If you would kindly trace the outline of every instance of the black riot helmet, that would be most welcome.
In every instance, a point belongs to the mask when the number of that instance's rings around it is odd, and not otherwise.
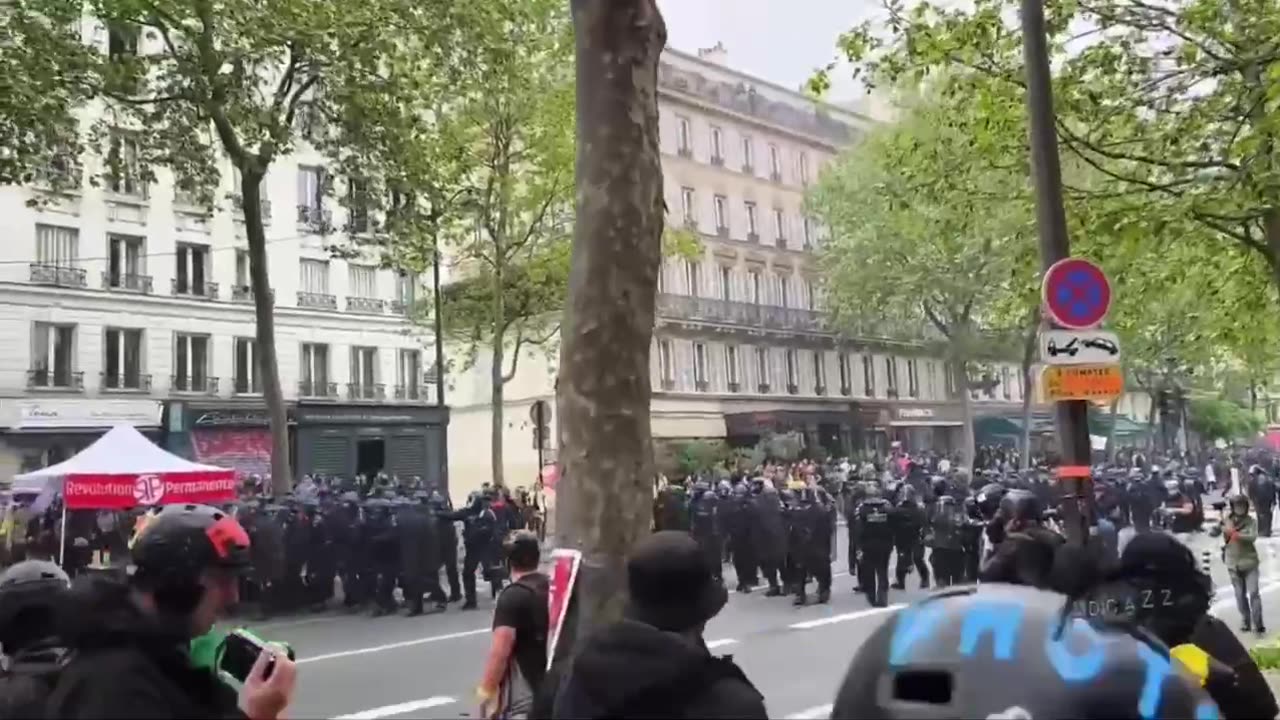
[[[58,614],[70,584],[70,578],[57,564],[43,560],[28,560],[13,565],[0,574],[0,645],[6,655],[12,655],[36,642],[53,635]]]
[[[863,482],[863,487],[864,499],[878,499],[882,497],[882,490],[878,483],[871,481]]]
[[[996,483],[989,483],[981,488],[976,497],[976,501],[978,508],[981,512],[983,517],[989,520],[995,517],[996,512],[999,510],[1002,500],[1007,491],[1003,486]]]
[[[1022,524],[1040,523],[1043,515],[1043,506],[1038,497],[1026,490],[1016,489],[1008,492],[1000,499],[999,515],[1007,522],[1013,521]]]
[[[1219,718],[1218,707],[1172,662],[1166,647],[1140,630],[1071,616],[1069,599],[1059,594],[1029,587],[993,583],[941,593],[903,609],[876,630],[855,655],[836,698],[831,717],[928,720],[951,718],[1078,718],[1082,720],[1120,718]]]
[[[249,566],[249,538],[245,530],[236,519],[217,508],[199,504],[181,504],[161,507],[147,522],[135,540],[131,552],[133,562],[131,580],[134,585],[155,595],[157,604],[163,612],[180,615],[190,613],[199,602],[203,591],[200,581],[204,572],[212,567],[241,572]]]

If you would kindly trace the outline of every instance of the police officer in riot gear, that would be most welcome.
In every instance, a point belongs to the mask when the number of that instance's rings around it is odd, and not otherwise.
[[[865,487],[865,497],[859,506],[855,520],[857,533],[856,544],[858,551],[859,583],[872,607],[886,607],[888,603],[889,578],[888,567],[894,544],[893,530],[890,519],[893,508],[881,495],[879,486],[868,482]]]
[[[926,522],[925,512],[916,499],[915,487],[904,483],[899,490],[899,499],[891,514],[891,521],[894,531],[894,541],[897,552],[896,579],[893,587],[900,590],[905,589],[905,580],[913,564],[920,575],[921,589],[928,589],[930,580],[929,572],[925,563],[922,539]]]
[[[963,529],[969,522],[962,505],[952,496],[940,493],[933,505],[925,544],[931,548],[930,561],[934,571],[934,579],[940,588],[964,582],[964,546]]]
[[[719,524],[718,511],[719,499],[706,482],[698,481],[695,485],[691,503],[691,533],[705,554],[716,579],[723,584],[723,554],[722,539]]]
[[[748,594],[758,581],[755,547],[753,537],[754,527],[758,522],[755,503],[749,496],[746,483],[740,483],[732,488],[732,496],[726,503],[726,507],[732,507],[731,512],[725,514],[727,519],[726,530],[737,582],[736,591]]]
[[[764,482],[761,491],[753,500],[757,522],[753,528],[753,543],[762,572],[769,586],[766,597],[776,597],[784,594],[779,582],[779,575],[782,571],[787,548],[786,520],[780,494],[772,483]],[[787,582],[784,575],[783,583]]]

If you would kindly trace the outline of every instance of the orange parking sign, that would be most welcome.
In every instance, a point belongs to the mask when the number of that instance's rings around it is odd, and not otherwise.
[[[1046,366],[1042,376],[1042,383],[1045,399],[1050,402],[1072,400],[1108,400],[1120,396],[1124,390],[1124,380],[1120,366],[1115,364],[1105,365],[1074,365]]]

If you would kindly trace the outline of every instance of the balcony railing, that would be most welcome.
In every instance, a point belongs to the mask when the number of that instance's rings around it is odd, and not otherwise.
[[[264,223],[270,222],[272,215],[272,205],[269,199],[260,198],[261,217]],[[237,216],[243,218],[244,203],[242,195],[235,193],[231,195],[232,203],[235,209]]]
[[[83,288],[87,286],[87,274],[84,269],[43,263],[31,263],[30,268],[31,283],[64,287]]]
[[[788,393],[792,395],[799,394],[799,388],[798,384],[794,383],[788,383],[787,388]]]
[[[397,385],[394,389],[394,396],[396,400],[403,401],[423,401],[427,400],[427,392],[425,387],[420,385]]]
[[[171,282],[171,292],[172,296],[198,299],[217,300],[219,286],[217,282],[205,280],[201,283],[193,282],[180,282],[175,277]]]
[[[133,392],[149,392],[152,387],[152,376],[148,374],[133,373],[125,372],[110,373],[102,372],[100,376],[100,385],[102,392],[118,392],[122,393]]]
[[[827,390],[826,386],[818,383],[815,387],[815,394],[821,396],[826,394]]]
[[[300,397],[315,398],[336,398],[338,395],[338,383],[310,381],[304,380],[299,382],[298,387],[298,393]]]
[[[741,387],[739,382],[728,382],[728,391],[731,393],[735,393],[739,392]]]
[[[170,376],[170,387],[172,392],[178,393],[201,394],[213,396],[218,394],[219,386],[219,378],[210,376],[201,377],[179,376]]]
[[[709,388],[709,382],[703,380],[695,381],[695,390],[702,392],[706,392]]]
[[[255,293],[250,285],[233,285],[231,288],[231,300],[235,302],[243,302],[250,303],[254,302]],[[274,291],[269,291],[269,296],[271,299],[272,304],[274,304]]]
[[[258,395],[262,393],[262,386],[260,381],[256,377],[252,378],[241,376],[233,379],[233,393],[237,395]]]
[[[348,398],[352,400],[371,401],[381,401],[386,399],[385,385],[373,383],[347,383]]]
[[[27,371],[27,388],[34,390],[51,390],[69,392],[79,392],[84,390],[84,373],[80,371],[75,371],[52,369],[32,369]]]
[[[347,311],[352,312],[378,314],[383,314],[385,309],[386,302],[380,299],[348,296],[346,300],[347,304]]]
[[[771,387],[769,383],[759,383],[758,388],[758,392],[762,394],[766,394],[770,392]]]
[[[298,307],[337,310],[336,296],[328,294],[316,293],[299,291],[297,294],[297,303]]]
[[[822,314],[816,311],[760,305],[742,302],[659,293],[657,306],[659,315],[664,317],[760,328],[801,331],[819,331],[823,329]]]
[[[149,294],[153,291],[153,281],[152,276],[129,273],[113,275],[104,271],[102,275],[103,288],[108,290]]]
[[[391,300],[388,304],[388,309],[391,314],[398,315],[403,315],[407,316],[410,312],[413,305],[413,301],[395,300]]]
[[[332,214],[330,210],[318,206],[302,204],[297,206],[297,224],[312,231],[321,233],[326,232],[332,227]]]

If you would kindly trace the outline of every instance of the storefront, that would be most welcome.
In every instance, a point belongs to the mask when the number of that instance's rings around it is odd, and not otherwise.
[[[847,455],[853,446],[853,419],[847,411],[788,411],[780,411],[725,414],[726,434],[731,444],[737,446],[751,446],[770,434],[800,433],[804,438],[804,446],[811,456],[828,455],[839,457]]]
[[[48,398],[44,399],[0,399],[0,480],[6,483],[16,474],[38,469],[66,460],[85,448],[112,427],[123,424],[134,426],[153,440],[158,440],[161,432],[161,402],[148,399],[116,399]]]
[[[927,404],[897,405],[890,409],[889,435],[891,440],[901,443],[901,448],[908,452],[932,451],[948,452],[962,446],[963,422],[963,409],[958,403],[951,405],[931,405]]]
[[[447,491],[447,473],[446,436],[449,417],[448,408],[429,407],[314,405],[300,403],[296,410],[296,448],[298,472],[346,476],[383,472],[403,478],[420,477],[425,481]]]
[[[168,449],[176,454],[202,463],[235,469],[241,478],[254,475],[269,477],[271,472],[272,444],[269,416],[264,404],[190,404],[174,400],[167,407]]]

